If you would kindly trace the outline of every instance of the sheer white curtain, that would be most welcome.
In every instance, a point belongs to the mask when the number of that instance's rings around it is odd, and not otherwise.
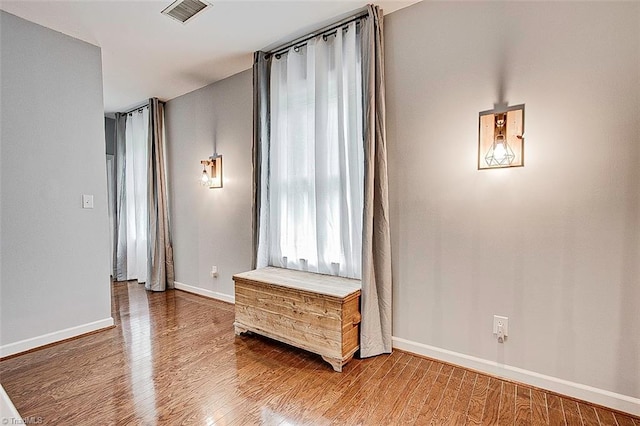
[[[362,70],[359,26],[352,22],[334,33],[309,40],[306,45],[291,49],[286,53],[272,59],[270,89],[270,140],[267,155],[262,156],[263,188],[267,188],[266,197],[261,198],[260,221],[262,229],[260,233],[258,266],[270,265],[355,278],[361,278],[363,190],[364,158],[363,149]]]
[[[126,212],[126,255],[127,259],[126,280],[136,279],[140,282],[147,282],[147,267],[148,263],[147,246],[148,232],[147,228],[148,170],[148,143],[149,109],[145,107],[128,114],[126,120],[126,130],[125,134],[126,152],[125,156],[126,166],[125,172]]]

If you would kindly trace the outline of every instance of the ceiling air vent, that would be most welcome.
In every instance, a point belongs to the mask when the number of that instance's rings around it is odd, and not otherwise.
[[[211,4],[207,2],[199,0],[177,0],[167,7],[161,13],[166,15],[184,24],[191,20],[195,16],[207,8],[211,6]]]

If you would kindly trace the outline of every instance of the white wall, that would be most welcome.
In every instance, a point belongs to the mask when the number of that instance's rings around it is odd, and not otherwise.
[[[507,375],[510,367],[572,383],[629,397],[624,409],[639,411],[640,383],[640,37],[640,2],[423,2],[392,14],[386,20],[386,70],[391,212],[394,282],[394,335],[399,346],[464,361],[465,357]],[[525,168],[476,171],[478,114],[500,101],[525,105]],[[491,331],[493,314],[509,316],[510,334],[506,344],[499,346]]]
[[[232,274],[249,270],[251,266],[252,240],[251,226],[252,168],[251,152],[252,140],[252,72],[248,70],[229,78],[169,101],[165,109],[171,218],[177,287],[231,302],[234,296]],[[214,154],[214,141],[223,157],[223,188],[211,189],[200,186],[199,181],[203,169],[199,162]],[[217,278],[211,278],[209,272],[214,265],[218,267],[219,274]]]
[[[1,96],[0,189],[0,248],[0,320],[0,355],[4,356],[114,324],[111,318],[106,193],[105,146],[100,49],[96,47],[0,11]],[[94,209],[81,209],[81,194],[94,194]]]

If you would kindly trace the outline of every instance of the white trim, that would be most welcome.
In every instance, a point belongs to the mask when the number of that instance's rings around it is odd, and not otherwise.
[[[235,298],[233,295],[229,295],[197,287],[174,281],[174,288],[180,290],[191,293],[218,300],[230,303],[235,304]]]
[[[558,378],[480,358],[404,339],[394,336],[392,339],[394,348],[443,361],[533,386],[625,412],[640,416],[640,399],[629,396]]]
[[[23,352],[53,343],[57,342],[113,326],[115,321],[110,317],[105,319],[53,332],[16,342],[0,346],[0,357],[5,357]]]
[[[2,422],[2,424],[22,424],[22,417],[17,410],[6,392],[0,384],[0,419]],[[15,423],[10,422],[14,419]]]

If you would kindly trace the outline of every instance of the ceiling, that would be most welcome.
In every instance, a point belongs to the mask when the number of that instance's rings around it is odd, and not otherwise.
[[[0,9],[41,25],[101,47],[102,54],[105,113],[129,110],[151,97],[168,100],[250,68],[254,51],[274,47],[332,22],[369,3],[365,0],[329,1],[318,0],[258,1],[233,0],[213,1],[213,5],[184,25],[160,13],[172,0],[129,1],[69,0],[34,1],[30,0],[12,1],[0,0]],[[387,14],[420,0],[386,0],[377,3]]]

